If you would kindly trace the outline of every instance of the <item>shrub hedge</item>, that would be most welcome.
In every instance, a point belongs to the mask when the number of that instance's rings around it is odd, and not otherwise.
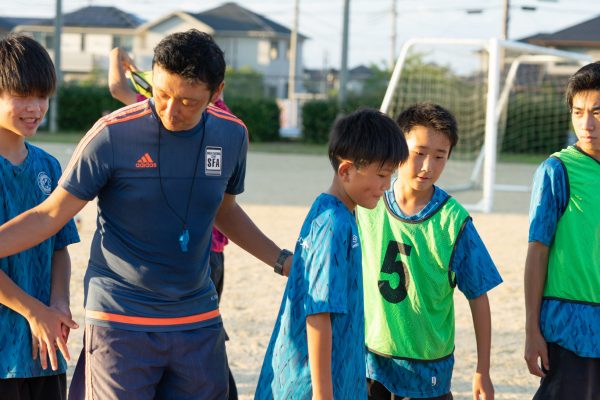
[[[61,87],[58,93],[59,108],[58,123],[61,130],[75,132],[87,131],[104,114],[120,108],[124,105],[112,97],[106,86],[68,84]],[[277,141],[279,137],[279,109],[274,99],[266,98],[241,98],[227,97],[227,104],[235,115],[242,119],[248,128],[251,140],[256,142],[267,141]]]

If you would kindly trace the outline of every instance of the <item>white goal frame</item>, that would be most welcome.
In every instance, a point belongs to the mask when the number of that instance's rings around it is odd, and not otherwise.
[[[567,59],[578,62],[583,65],[593,61],[592,57],[584,54],[559,50],[517,42],[493,38],[488,40],[472,39],[426,38],[414,38],[408,40],[403,46],[398,58],[380,109],[383,113],[387,113],[401,77],[402,70],[410,50],[413,46],[427,44],[432,45],[459,46],[478,46],[489,53],[484,143],[474,164],[469,182],[462,185],[453,186],[448,190],[468,190],[482,187],[482,196],[478,203],[464,205],[470,210],[488,213],[492,211],[495,191],[530,191],[529,186],[511,185],[501,185],[495,183],[495,175],[497,150],[498,128],[500,117],[507,104],[509,94],[519,67],[523,63],[538,64]],[[501,82],[502,54],[504,49],[533,53],[535,55],[524,55],[516,57],[510,65],[504,85],[501,89]],[[481,186],[476,182],[483,171]]]

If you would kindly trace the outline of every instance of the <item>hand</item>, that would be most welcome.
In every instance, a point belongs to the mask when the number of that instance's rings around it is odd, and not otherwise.
[[[139,69],[135,66],[134,62],[126,51],[120,48],[119,47],[118,53],[119,57],[119,61],[122,65],[123,71],[136,71]]]
[[[539,329],[537,329],[533,332],[526,332],[525,351],[524,357],[528,367],[530,374],[540,377],[545,377],[545,373],[540,366],[538,359],[541,359],[541,364],[545,370],[549,370],[550,368],[548,356],[547,346],[546,342]]]
[[[293,254],[291,255],[285,259],[283,266],[282,272],[283,276],[289,277],[290,271],[291,273],[291,269],[293,258]]]
[[[53,302],[51,298],[50,308],[54,309],[59,312],[71,319],[72,315],[70,309],[69,304],[65,302]],[[70,327],[65,324],[61,324],[61,334],[63,339],[65,343],[68,343],[68,340],[70,332]]]
[[[70,329],[77,329],[78,325],[68,316],[57,310],[39,303],[27,319],[29,323],[32,335],[32,356],[35,361],[39,351],[40,362],[44,370],[48,367],[47,360],[49,356],[52,369],[57,371],[58,367],[58,362],[55,350],[59,349],[67,361],[71,359],[64,339],[62,326],[65,325]]]
[[[494,389],[489,373],[484,374],[482,373],[476,372],[473,377],[472,387],[474,400],[494,400]]]

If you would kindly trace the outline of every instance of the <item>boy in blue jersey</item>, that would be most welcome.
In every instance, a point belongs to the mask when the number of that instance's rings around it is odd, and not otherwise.
[[[530,210],[529,243],[525,270],[526,332],[525,359],[531,374],[541,377],[541,384],[534,398],[541,400],[591,400],[600,398],[600,175],[600,62],[595,62],[582,67],[568,81],[566,96],[574,129],[578,140],[575,144],[554,154],[541,164],[534,177]]]
[[[469,300],[476,334],[478,361],[473,380],[473,398],[493,399],[494,391],[490,375],[491,317],[486,292],[502,282],[498,272],[475,228],[469,215],[459,203],[434,184],[442,173],[450,154],[458,139],[456,121],[452,114],[437,104],[421,103],[405,109],[398,118],[398,124],[405,135],[409,151],[408,160],[398,167],[398,176],[374,210],[357,209],[357,217],[363,248],[363,259],[367,358],[368,398],[376,400],[409,399],[452,399],[451,382],[454,359],[454,323],[453,292],[456,285]]]
[[[217,292],[210,278],[209,256],[213,223],[233,241],[266,263],[288,272],[292,260],[258,229],[237,203],[236,196],[244,190],[248,130],[238,118],[211,105],[219,97],[224,85],[225,62],[223,53],[210,35],[193,29],[168,35],[154,48],[153,69],[153,98],[121,109],[100,119],[80,142],[55,191],[43,203],[0,226],[0,258],[32,246],[48,237],[80,210],[89,201],[97,198],[98,218],[84,281],[86,325],[85,337],[86,397],[105,399],[162,399],[223,399],[228,397],[227,360]]]
[[[395,166],[406,158],[407,150],[402,134],[393,120],[378,111],[362,110],[341,119],[333,126],[329,146],[329,157],[334,170],[333,182],[327,192],[317,197],[304,221],[296,247],[292,268],[283,297],[282,303],[263,364],[255,396],[256,399],[359,399],[367,397],[364,377],[364,323],[360,242],[353,211],[357,205],[368,208],[373,208],[388,187]]]
[[[0,260],[0,397],[13,400],[28,399],[64,399],[66,395],[66,363],[64,358],[70,359],[66,344],[70,329],[78,327],[71,318],[69,300],[70,259],[66,246],[80,241],[73,221],[68,221],[67,225],[49,238],[31,249]],[[56,79],[52,61],[42,46],[29,37],[18,35],[10,35],[0,41],[0,224],[43,202],[56,187],[61,173],[58,161],[42,150],[24,142],[35,134],[48,108],[49,97],[55,91]],[[48,358],[52,367],[48,370]]]

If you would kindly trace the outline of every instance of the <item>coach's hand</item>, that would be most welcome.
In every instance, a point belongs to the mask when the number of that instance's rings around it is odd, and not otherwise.
[[[52,369],[57,371],[58,365],[56,350],[60,350],[66,360],[70,360],[70,355],[67,349],[65,331],[68,337],[68,331],[64,330],[63,325],[70,329],[77,329],[78,325],[72,320],[70,316],[54,308],[48,307],[39,302],[27,318],[29,323],[32,335],[32,356],[35,361],[39,354],[41,366],[45,370],[48,366],[47,360],[49,356]]]
[[[541,359],[541,364],[546,371],[550,369],[547,346],[546,342],[539,329],[536,329],[532,332],[528,331],[526,332],[525,351],[524,357],[530,373],[539,377],[545,377],[545,373],[540,366],[539,359]]]

